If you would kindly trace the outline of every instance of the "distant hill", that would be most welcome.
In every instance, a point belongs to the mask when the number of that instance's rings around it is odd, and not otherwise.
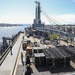
[[[12,24],[0,23],[0,27],[4,27],[13,26],[24,26],[21,24]]]
[[[24,26],[32,26],[32,24],[21,24]]]
[[[25,26],[28,27],[33,25],[31,24],[12,24],[4,23],[0,23],[0,27],[5,27],[16,26]]]

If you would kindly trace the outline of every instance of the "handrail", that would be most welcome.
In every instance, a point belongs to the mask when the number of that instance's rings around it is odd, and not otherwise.
[[[6,57],[10,51],[10,46],[12,45],[13,46],[16,42],[21,32],[17,33],[19,34],[15,34],[18,35],[14,40],[12,44],[10,45],[9,46],[5,51],[0,58],[0,65],[1,65]]]

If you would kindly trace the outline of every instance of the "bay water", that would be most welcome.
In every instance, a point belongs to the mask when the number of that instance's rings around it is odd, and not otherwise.
[[[20,31],[24,31],[24,28],[28,27],[30,25],[25,25],[21,26],[17,26],[5,27],[0,27],[0,42],[2,42],[2,37],[11,37],[18,33]]]

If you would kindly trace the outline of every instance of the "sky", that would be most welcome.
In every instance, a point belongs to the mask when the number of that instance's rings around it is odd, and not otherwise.
[[[35,9],[36,3],[35,5],[35,0],[0,0],[0,23],[9,23],[16,24],[14,23],[19,24],[32,24],[35,17]],[[38,0],[41,4],[41,6],[47,14],[50,18],[51,17],[57,21],[61,23],[62,23],[62,19],[63,21],[63,23],[68,23],[66,22],[70,23],[75,24],[75,0]],[[41,14],[41,18],[42,22],[45,22],[46,24],[50,24],[48,20],[46,19],[47,18],[42,15],[44,14]]]

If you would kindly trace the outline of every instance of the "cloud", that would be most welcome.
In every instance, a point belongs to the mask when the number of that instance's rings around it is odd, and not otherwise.
[[[0,16],[0,23],[16,23],[14,24],[21,23],[19,24],[24,23],[33,24],[34,16],[30,14],[29,16],[29,14],[23,15],[25,14],[19,15],[21,14],[11,14],[13,15],[9,14],[6,16],[5,15],[3,16],[4,15]],[[75,14],[64,14],[62,15],[52,15],[48,16],[50,17],[61,24],[75,24]],[[47,18],[45,18],[42,14],[41,17],[42,22],[44,22],[46,24],[55,24],[51,21],[49,22]]]
[[[7,16],[3,15],[5,16],[2,15],[0,18],[0,23],[11,23],[14,24],[12,23],[18,24],[16,23],[22,24],[20,23],[32,24],[33,22],[33,15],[25,15],[15,14],[11,14],[13,15],[8,14]]]
[[[58,22],[61,24],[75,24],[75,14],[65,14],[61,15],[52,15],[48,16],[50,17],[52,21],[56,22],[58,25],[57,21]],[[42,19],[46,24],[50,24],[50,23],[47,18],[46,20],[43,16]]]

